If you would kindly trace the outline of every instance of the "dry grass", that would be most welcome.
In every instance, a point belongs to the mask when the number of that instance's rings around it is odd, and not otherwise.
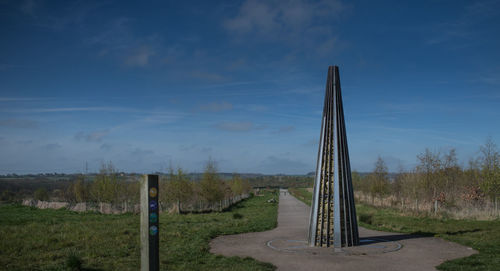
[[[355,198],[357,202],[366,204],[377,207],[388,207],[397,209],[407,215],[412,215],[422,213],[432,216],[445,218],[462,219],[487,220],[494,220],[500,218],[500,213],[491,206],[462,206],[458,205],[448,206],[446,204],[438,203],[437,213],[435,211],[433,202],[426,201],[408,200],[398,199],[393,195],[381,198],[374,198],[361,192],[355,192]]]

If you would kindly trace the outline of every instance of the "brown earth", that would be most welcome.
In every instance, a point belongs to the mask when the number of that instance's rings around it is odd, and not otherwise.
[[[260,261],[273,263],[280,270],[373,270],[436,270],[434,267],[447,260],[468,256],[478,252],[470,248],[438,238],[374,231],[359,227],[361,246],[343,249],[336,253],[332,248],[310,248],[306,242],[309,219],[310,207],[296,199],[285,190],[281,190],[278,213],[278,227],[270,231],[217,237],[210,242],[212,253],[228,256],[252,257]]]

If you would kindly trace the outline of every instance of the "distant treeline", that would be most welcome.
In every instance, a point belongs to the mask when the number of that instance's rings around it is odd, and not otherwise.
[[[72,181],[64,180],[48,180],[44,178],[38,181],[28,180],[5,180],[0,181],[4,187],[0,196],[2,201],[14,201],[29,197],[36,200],[49,201],[61,201],[73,203],[83,202],[120,204],[124,203],[135,204],[139,203],[139,183],[142,176],[125,176],[117,171],[113,164],[109,162],[102,165],[100,172],[90,178],[84,175],[76,175]],[[190,180],[181,168],[175,170],[171,168],[168,173],[160,176],[160,201],[164,207],[172,206],[175,212],[181,212],[181,205],[192,211],[203,210],[213,210],[216,206],[221,209],[249,195],[252,187],[247,179],[243,179],[237,174],[233,174],[231,179],[225,179],[218,173],[215,161],[209,160],[200,178],[196,180]]]
[[[427,149],[423,152],[417,155],[418,165],[410,170],[401,170],[390,179],[386,164],[380,156],[375,163],[373,172],[363,176],[353,171],[353,183],[358,199],[376,205],[391,206],[419,211],[459,213],[465,216],[498,217],[498,201],[500,194],[500,156],[497,145],[489,138],[479,151],[480,155],[470,160],[467,166],[463,167],[458,163],[456,152],[454,148],[445,153],[434,152]]]
[[[264,176],[259,176],[248,179],[252,187],[271,187],[275,188],[279,187],[283,188],[298,187],[308,187],[313,185],[314,180],[313,176],[307,175],[262,175]]]
[[[37,197],[48,198],[75,202],[84,200],[93,201],[98,201],[105,197],[107,201],[118,201],[126,199],[134,202],[138,200],[137,187],[137,182],[144,176],[141,174],[120,172],[111,163],[102,164],[99,173],[83,174],[61,174],[57,173],[39,174],[18,175],[12,174],[0,176],[0,201],[19,201],[26,198],[34,198],[36,192]],[[249,184],[252,188],[275,187],[304,187],[312,185],[313,177],[310,175],[276,175],[224,173],[217,172],[217,178],[224,182],[229,183],[234,180],[241,180]],[[161,180],[166,180],[178,178],[184,179],[192,183],[193,191],[198,191],[197,186],[206,176],[206,172],[200,173],[188,173],[181,169],[177,170],[170,169],[168,173],[162,172],[155,172],[160,176]],[[109,192],[97,192],[104,189]],[[117,183],[120,186],[112,189]]]

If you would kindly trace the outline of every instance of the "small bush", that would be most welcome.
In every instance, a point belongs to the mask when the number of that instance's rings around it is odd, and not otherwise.
[[[367,224],[371,225],[373,222],[373,215],[371,214],[361,214],[359,217],[359,221],[360,221]]]
[[[243,218],[243,215],[239,213],[234,213],[233,215],[233,219],[239,219]]]
[[[34,193],[34,199],[37,200],[46,201],[50,198],[49,197],[47,190],[44,188],[38,188]]]
[[[12,192],[8,190],[4,190],[1,195],[0,198],[1,201],[5,201],[10,202],[15,200],[15,193]]]
[[[66,263],[66,267],[70,268],[68,269],[71,270],[77,271],[81,270],[82,262],[82,261],[78,256],[74,255],[71,255],[67,258]]]

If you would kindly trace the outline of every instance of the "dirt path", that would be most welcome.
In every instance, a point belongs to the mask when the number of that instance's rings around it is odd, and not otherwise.
[[[306,243],[310,208],[292,196],[285,190],[281,190],[278,213],[278,227],[269,231],[216,237],[210,244],[212,253],[230,256],[252,257],[260,261],[273,263],[280,270],[384,270],[435,270],[435,267],[446,260],[463,257],[476,253],[476,251],[455,243],[432,237],[423,237],[383,232],[359,228],[362,245],[352,249],[346,249],[341,252],[335,252],[330,248],[309,248]]]

